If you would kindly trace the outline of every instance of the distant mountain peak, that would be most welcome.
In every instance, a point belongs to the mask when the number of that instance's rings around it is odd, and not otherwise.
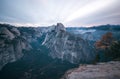
[[[57,25],[55,27],[55,31],[58,31],[56,32],[61,31],[66,31],[65,26],[61,23],[57,23]]]
[[[91,51],[92,49],[88,43],[88,41],[82,39],[82,38],[68,32],[66,30],[63,24],[61,23],[57,23],[57,25],[53,26],[51,30],[49,30],[49,33],[48,31],[43,42],[42,41],[42,45],[46,46],[49,50],[50,49],[49,55],[54,59],[55,58],[57,58],[63,60],[68,61],[72,63],[77,63],[85,61],[83,62],[89,62],[93,60],[95,55],[94,53],[94,49],[93,51]]]

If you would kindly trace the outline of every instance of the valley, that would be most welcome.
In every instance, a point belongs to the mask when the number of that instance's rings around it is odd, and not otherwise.
[[[84,65],[95,64],[100,62],[104,62],[106,65],[107,63],[105,62],[113,61],[119,61],[120,55],[119,45],[120,45],[119,40],[120,42],[120,25],[103,25],[94,27],[86,28],[87,27],[81,28],[69,27],[65,28],[65,26],[61,23],[57,23],[57,25],[53,25],[48,27],[17,27],[7,24],[0,24],[0,79],[51,79],[59,79],[69,70],[73,68],[76,68],[83,64]],[[107,33],[109,33],[113,36],[111,36],[112,40],[108,40],[109,34],[107,37]],[[76,79],[71,77],[72,78],[64,78],[67,79]],[[119,64],[119,62],[116,63]],[[118,53],[113,53],[116,52]]]

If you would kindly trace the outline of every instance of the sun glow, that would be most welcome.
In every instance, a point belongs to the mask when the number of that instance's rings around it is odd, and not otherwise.
[[[113,17],[111,15],[115,16],[116,13],[120,13],[119,12],[111,13],[105,15],[100,11],[103,10],[110,11],[110,8],[108,8],[112,5],[114,7],[116,3],[120,2],[120,0],[10,0],[10,3],[9,0],[2,0],[3,3],[0,4],[0,22],[4,22],[8,23],[24,25],[38,25],[43,26],[47,25],[56,24],[57,22],[61,22],[67,26],[70,25],[75,25],[75,22],[77,26],[85,24],[84,25],[89,24],[87,25],[91,25],[87,22],[92,21],[94,21],[96,19],[96,15],[94,18],[94,15],[94,14],[101,13],[101,16],[98,17],[100,18],[104,15],[104,17],[109,15],[109,17]],[[86,20],[85,16],[93,16],[93,17],[87,18],[87,20]],[[76,21],[76,20],[80,20],[81,21]],[[78,23],[81,22],[82,24]],[[4,9],[1,8],[4,7]],[[116,11],[118,11],[117,8]],[[96,23],[95,21],[94,23]]]
[[[80,18],[84,18],[84,16],[90,15],[90,14],[100,10],[101,9],[105,9],[103,8],[111,4],[112,3],[114,3],[112,2],[116,0],[97,0],[94,2],[90,3],[87,5],[80,8],[79,7],[77,11],[72,11],[75,12],[67,16],[69,17],[65,20],[65,22],[69,22],[75,19]]]

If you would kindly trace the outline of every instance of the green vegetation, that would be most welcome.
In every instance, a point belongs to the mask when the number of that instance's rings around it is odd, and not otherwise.
[[[118,59],[120,59],[120,42],[118,39],[116,42],[116,39],[115,41],[111,32],[107,32],[109,33],[104,34],[101,39],[102,40],[97,41],[95,44],[95,46],[98,52],[98,55],[96,57],[96,61],[98,61],[98,58],[99,60],[100,62],[101,60],[104,61],[108,61]],[[101,57],[99,58],[97,57]]]
[[[77,65],[69,63],[69,62],[58,60],[60,59],[53,59],[50,57],[48,55],[49,50],[45,48],[42,48],[42,50],[38,50],[24,51],[24,55],[25,53],[24,57],[17,61],[12,63],[7,64],[0,72],[0,79],[11,79],[9,78],[14,79],[57,79],[61,78],[62,75],[68,70],[77,66]]]
[[[109,48],[106,53],[106,56],[112,59],[116,60],[120,59],[120,41],[117,41],[113,43]]]

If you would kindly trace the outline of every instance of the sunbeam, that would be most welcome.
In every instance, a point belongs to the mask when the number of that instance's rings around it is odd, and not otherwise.
[[[44,26],[54,24],[58,22],[62,22],[63,23],[67,26],[81,26],[83,25],[87,26],[97,24],[117,24],[115,23],[120,24],[120,22],[117,21],[120,20],[120,16],[117,14],[120,14],[120,9],[119,11],[120,4],[119,6],[120,0],[0,0],[0,22],[11,23],[11,24],[30,25],[37,25]],[[108,21],[109,19],[103,17],[107,17],[111,19],[113,20]],[[102,20],[100,20],[101,18],[104,19],[104,23]],[[114,17],[119,17],[117,18],[112,18]],[[97,23],[96,23],[95,18],[97,21]],[[99,19],[99,23],[98,21]],[[91,22],[93,23],[90,23]]]

